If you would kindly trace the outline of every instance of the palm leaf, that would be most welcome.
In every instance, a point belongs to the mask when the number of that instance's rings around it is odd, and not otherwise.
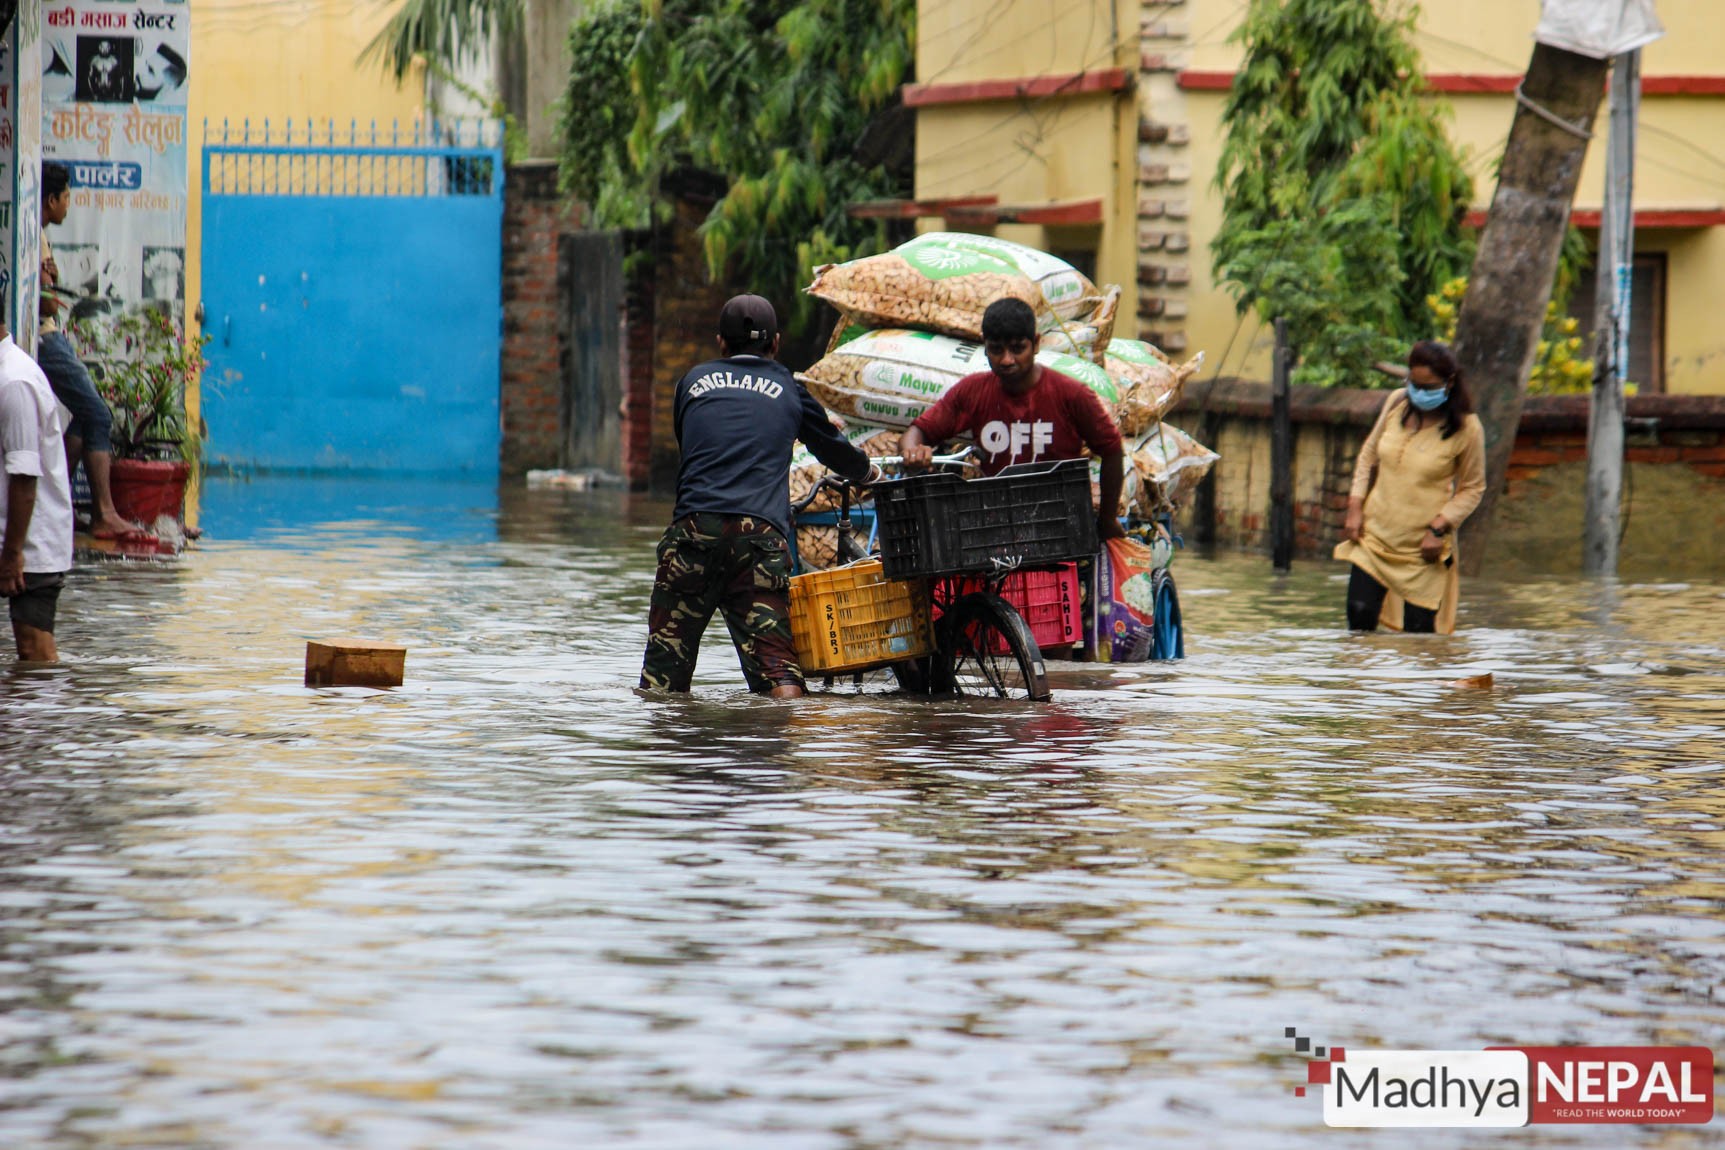
[[[409,73],[416,57],[423,57],[449,67],[483,49],[494,31],[508,33],[520,26],[524,0],[404,0],[401,7],[362,51],[359,62],[378,61],[398,83]]]

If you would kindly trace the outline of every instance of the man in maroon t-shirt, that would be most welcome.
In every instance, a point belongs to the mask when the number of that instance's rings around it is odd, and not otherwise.
[[[985,350],[992,371],[974,373],[958,381],[904,433],[900,451],[908,469],[921,470],[933,456],[932,446],[966,432],[974,441],[985,475],[994,475],[1009,464],[1081,458],[1085,447],[1101,461],[1099,534],[1102,539],[1125,537],[1117,516],[1124,479],[1121,432],[1097,396],[1078,380],[1036,362],[1037,338],[1035,313],[1022,300],[1007,297],[989,305],[981,323]]]

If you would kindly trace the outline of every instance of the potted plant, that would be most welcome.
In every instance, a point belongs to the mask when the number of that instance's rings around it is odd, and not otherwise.
[[[210,336],[190,336],[166,309],[147,307],[122,313],[93,315],[76,321],[68,327],[113,417],[111,487],[116,509],[125,518],[149,524],[165,513],[180,518],[186,484],[202,453],[202,436],[188,419],[185,406],[186,386],[201,376],[206,365],[203,349]]]

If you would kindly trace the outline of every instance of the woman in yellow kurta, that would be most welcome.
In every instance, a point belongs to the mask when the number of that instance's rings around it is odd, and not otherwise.
[[[1375,630],[1379,625],[1408,632],[1453,633],[1459,587],[1455,531],[1479,503],[1484,490],[1484,434],[1452,352],[1445,344],[1422,340],[1409,351],[1407,388],[1389,396],[1357,459],[1342,541],[1333,556],[1353,563],[1347,598],[1348,626],[1354,630]]]

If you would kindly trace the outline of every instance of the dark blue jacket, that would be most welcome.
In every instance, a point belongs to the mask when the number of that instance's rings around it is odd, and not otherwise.
[[[867,457],[834,428],[824,408],[782,364],[756,355],[738,355],[697,365],[684,376],[675,389],[674,428],[681,450],[675,517],[704,512],[762,517],[790,536],[789,465],[794,444],[799,438],[821,463],[850,479],[865,480],[870,468]]]

